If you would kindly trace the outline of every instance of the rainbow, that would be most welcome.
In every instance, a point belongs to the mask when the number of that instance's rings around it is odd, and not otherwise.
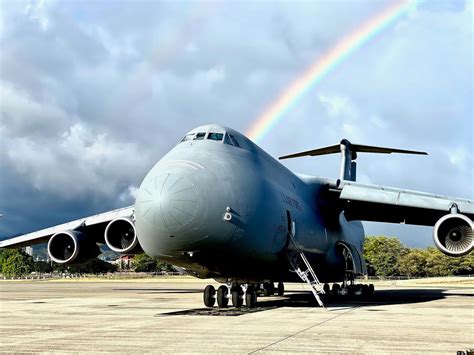
[[[317,59],[312,65],[271,103],[253,122],[245,134],[255,142],[259,142],[282,118],[288,112],[316,85],[329,73],[360,47],[380,33],[399,18],[407,13],[412,9],[416,7],[417,0],[403,0],[395,3],[390,6],[373,18],[366,22],[356,30],[341,40],[325,54]]]

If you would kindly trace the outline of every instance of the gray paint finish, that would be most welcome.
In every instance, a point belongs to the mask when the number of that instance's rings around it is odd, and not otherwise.
[[[192,130],[147,173],[139,189],[134,206],[79,220],[1,242],[0,247],[12,247],[43,242],[56,232],[81,226],[81,231],[98,243],[103,243],[103,232],[108,222],[118,217],[133,217],[139,243],[146,253],[181,267],[191,274],[200,277],[211,277],[224,281],[232,280],[241,282],[294,280],[295,275],[289,272],[287,256],[289,222],[295,222],[295,237],[322,282],[342,281],[347,263],[340,250],[345,249],[352,255],[353,272],[365,273],[362,251],[364,239],[364,230],[360,220],[433,225],[442,216],[448,214],[453,203],[472,220],[474,201],[449,197],[297,174],[293,173],[237,131],[218,125],[205,125]]]

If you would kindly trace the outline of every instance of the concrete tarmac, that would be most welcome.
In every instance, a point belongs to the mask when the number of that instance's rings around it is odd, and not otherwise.
[[[474,288],[413,287],[383,286],[370,301],[352,300],[333,300],[327,304],[327,309],[316,307],[308,288],[302,284],[287,284],[287,292],[284,297],[259,297],[259,306],[255,309],[205,309],[202,302],[202,290],[209,281],[185,278],[124,281],[0,281],[0,351],[6,353],[210,353],[384,353],[440,353],[453,354],[474,347]]]

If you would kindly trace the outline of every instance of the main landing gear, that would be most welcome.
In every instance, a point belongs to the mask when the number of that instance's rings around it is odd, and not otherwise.
[[[353,297],[365,299],[371,298],[374,294],[374,285],[372,284],[366,285],[368,284],[354,284],[352,280],[351,282],[343,282],[342,285],[335,283],[332,286],[332,288],[327,284],[324,285],[325,294],[331,297]]]
[[[217,290],[211,285],[206,286],[203,293],[203,299],[205,307],[213,307],[217,300],[217,306],[220,308],[227,308],[230,301],[233,307],[240,308],[243,306],[244,302],[248,308],[255,308],[257,305],[257,295],[269,296],[273,296],[276,290],[277,296],[283,296],[284,292],[284,286],[282,282],[279,282],[276,289],[273,282],[268,282],[261,284],[238,284],[236,283],[228,285],[221,285]]]

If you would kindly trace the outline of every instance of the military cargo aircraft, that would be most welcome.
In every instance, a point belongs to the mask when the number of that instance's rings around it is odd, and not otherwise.
[[[245,300],[247,307],[255,307],[258,293],[283,295],[284,283],[300,279],[308,283],[320,305],[322,293],[371,295],[373,285],[356,285],[353,277],[367,273],[363,256],[364,231],[361,221],[373,221],[433,226],[433,241],[440,251],[454,257],[470,253],[473,248],[474,201],[374,185],[356,183],[356,159],[358,153],[389,153],[427,154],[422,152],[353,144],[344,139],[339,144],[285,156],[279,159],[341,153],[341,165],[339,178],[330,179],[293,173],[242,134],[232,129],[218,125],[205,125],[192,130],[148,172],[140,186],[134,205],[81,219],[2,241],[0,247],[12,248],[47,242],[48,255],[55,262],[65,264],[86,262],[100,255],[98,244],[105,244],[118,254],[134,254],[142,252],[177,266],[198,278],[213,278],[222,285],[217,290],[210,284],[203,292],[204,305],[211,307],[217,302],[219,307],[227,307],[230,300],[235,307],[241,307]]]

